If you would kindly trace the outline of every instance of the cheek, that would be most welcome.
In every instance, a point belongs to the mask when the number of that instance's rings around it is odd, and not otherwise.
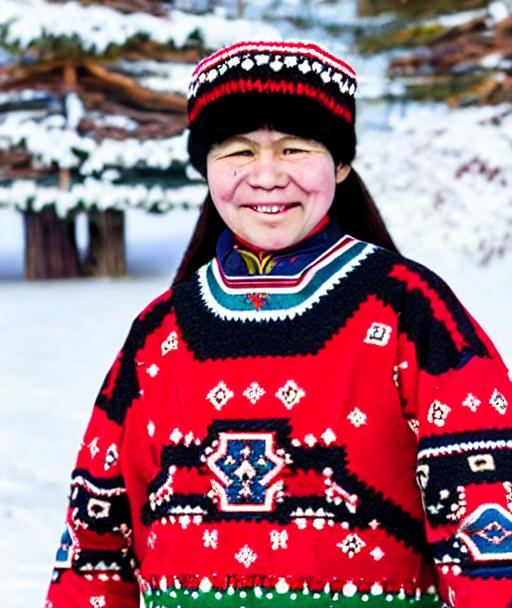
[[[296,179],[297,184],[307,193],[321,200],[327,199],[330,205],[334,196],[336,185],[334,164],[324,162],[319,162],[312,165],[305,170],[297,172]]]
[[[207,179],[208,187],[214,203],[225,201],[229,201],[232,197],[236,186],[236,174],[232,166],[230,166],[224,162],[211,160],[213,161],[207,161]]]

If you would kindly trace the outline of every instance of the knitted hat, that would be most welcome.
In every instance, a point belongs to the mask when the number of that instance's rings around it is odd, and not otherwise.
[[[241,42],[222,49],[203,59],[193,72],[188,95],[188,112],[190,127],[188,149],[192,165],[202,174],[206,176],[206,157],[211,146],[231,136],[265,127],[318,141],[326,146],[336,162],[351,163],[355,154],[355,105],[354,96],[357,84],[355,71],[346,63],[315,44],[284,42]]]

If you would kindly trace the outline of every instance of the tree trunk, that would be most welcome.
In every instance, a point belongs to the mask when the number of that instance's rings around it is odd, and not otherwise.
[[[89,240],[88,249],[84,264],[85,274],[97,276],[118,276],[126,274],[125,216],[123,211],[109,209],[105,211],[92,210],[88,212],[88,224]]]
[[[30,280],[37,279],[49,279],[70,278],[80,276],[80,268],[78,252],[76,244],[74,218],[72,217],[62,218],[58,217],[53,207],[47,207],[39,212],[24,212],[25,249],[25,277]]]

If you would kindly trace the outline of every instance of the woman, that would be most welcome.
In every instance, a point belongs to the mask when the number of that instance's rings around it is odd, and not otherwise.
[[[400,256],[361,180],[350,165],[355,153],[355,74],[351,67],[314,44],[250,42],[233,45],[204,59],[193,73],[189,101],[191,163],[208,178],[209,193],[173,288],[151,303],[136,320],[98,396],[75,468],[66,528],[47,602],[53,608],[81,606],[137,607],[140,589],[146,606],[264,606],[440,606],[504,608],[512,603],[511,382],[494,347],[445,284],[429,270]]]

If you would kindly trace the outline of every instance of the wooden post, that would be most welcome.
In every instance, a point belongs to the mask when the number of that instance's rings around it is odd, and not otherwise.
[[[109,209],[105,211],[94,210],[88,211],[88,226],[89,240],[88,249],[84,263],[85,274],[97,276],[120,276],[126,274],[127,270],[126,259],[125,232],[125,216],[124,211]]]
[[[80,276],[80,268],[75,237],[74,217],[62,218],[58,217],[53,207],[45,207],[41,212],[24,212],[25,252],[25,278],[32,280],[36,279],[49,279],[72,278]]]
[[[63,79],[66,91],[73,91],[76,89],[77,81],[77,70],[75,65],[70,62],[66,62],[63,66]]]

